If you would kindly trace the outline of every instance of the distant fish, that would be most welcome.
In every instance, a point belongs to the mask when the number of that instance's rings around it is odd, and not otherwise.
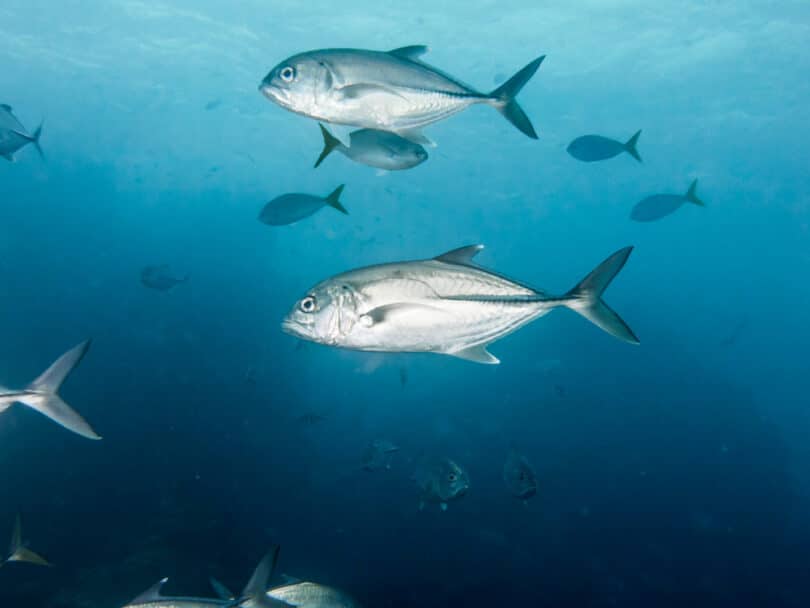
[[[362,468],[367,471],[373,472],[391,468],[392,454],[400,450],[400,448],[389,441],[384,439],[376,439],[369,444],[362,453]]]
[[[23,562],[43,566],[52,566],[49,562],[39,555],[25,546],[23,542],[20,516],[17,515],[15,521],[8,555],[4,560],[0,561],[0,567],[6,564],[14,562]]]
[[[142,269],[140,278],[141,282],[145,287],[159,291],[165,292],[180,284],[187,282],[190,279],[188,275],[181,278],[175,276],[167,264],[153,265],[147,266]]]
[[[423,509],[426,503],[438,503],[442,511],[446,511],[448,502],[459,499],[465,495],[469,489],[470,483],[468,475],[461,467],[451,460],[446,458],[442,458],[434,461],[424,461],[419,467],[413,477],[421,491],[419,509]]]
[[[602,299],[603,293],[626,263],[633,247],[623,248],[606,259],[566,294],[554,296],[489,271],[474,263],[473,258],[484,248],[481,244],[449,251],[432,259],[389,263],[352,270],[327,279],[311,288],[294,306],[282,322],[282,329],[296,337],[331,346],[366,351],[391,352],[427,352],[447,355],[482,364],[496,364],[500,361],[487,350],[487,346],[556,308],[565,307],[575,311],[614,337],[629,343],[638,344],[638,339],[624,322]]]
[[[323,125],[319,123],[324,142],[324,148],[314,167],[318,167],[322,162],[333,150],[337,150],[353,161],[387,171],[403,170],[415,167],[427,159],[428,155],[423,146],[407,140],[393,133],[369,129],[357,130],[349,134],[350,143],[348,147],[330,133]]]
[[[503,468],[503,478],[506,486],[512,495],[525,501],[536,494],[537,488],[537,481],[535,472],[528,462],[526,458],[518,453],[513,447],[509,452]]]
[[[648,222],[658,220],[672,213],[682,206],[685,202],[689,202],[704,208],[705,203],[698,198],[696,194],[696,189],[698,181],[696,178],[691,184],[685,195],[667,194],[659,194],[646,197],[634,206],[631,213],[631,219],[640,222]]]
[[[345,214],[349,214],[338,199],[344,188],[342,184],[326,197],[320,197],[307,194],[297,193],[284,194],[268,202],[262,210],[258,219],[263,223],[276,226],[281,225],[289,225],[314,214],[323,207],[328,205]]]
[[[642,131],[638,130],[626,143],[598,135],[587,135],[576,138],[569,144],[567,151],[573,157],[584,162],[592,162],[610,159],[624,152],[628,153],[640,162],[643,162],[636,148],[638,139]]]
[[[33,143],[40,156],[44,157],[39,141],[41,136],[42,128],[42,124],[30,135],[13,113],[11,106],[4,104],[0,104],[0,156],[11,162],[15,160],[14,153],[29,143]]]
[[[222,99],[218,98],[210,101],[206,103],[204,108],[206,111],[210,111],[215,109],[219,107],[222,103]]]
[[[259,85],[260,92],[271,101],[288,110],[325,122],[393,132],[415,143],[431,143],[419,129],[457,113],[475,104],[491,105],[520,131],[532,138],[538,138],[531,122],[515,99],[542,63],[544,56],[533,60],[505,83],[488,93],[481,93],[422,61],[420,57],[429,51],[426,46],[415,45],[384,52],[360,49],[326,49],[309,51],[287,58],[272,69]]]
[[[268,608],[283,606],[266,595],[266,590],[269,585],[269,581],[275,569],[278,556],[278,548],[276,545],[259,564],[239,597],[211,598],[176,597],[161,595],[161,589],[168,579],[164,578],[125,605],[124,608]],[[217,588],[217,592],[230,593],[223,587]]]
[[[86,438],[96,440],[101,439],[84,419],[60,398],[58,391],[64,381],[82,359],[90,346],[89,339],[65,353],[35,380],[24,389],[15,391],[0,387],[0,415],[14,403],[18,402],[31,408],[46,416],[65,428]]]

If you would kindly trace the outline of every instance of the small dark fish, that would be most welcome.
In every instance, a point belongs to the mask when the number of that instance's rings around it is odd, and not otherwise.
[[[470,487],[469,477],[465,470],[451,460],[446,458],[422,462],[413,477],[421,491],[419,510],[424,508],[425,503],[438,503],[442,511],[447,510],[447,503],[461,498],[466,494]]]
[[[515,449],[510,450],[503,468],[503,478],[506,485],[510,492],[516,497],[525,500],[535,495],[537,490],[537,481],[535,472],[525,457],[517,453]]]
[[[215,109],[219,107],[222,103],[221,99],[217,98],[206,103],[205,108],[206,111],[210,111]]]
[[[311,426],[315,425],[326,420],[327,416],[316,412],[306,412],[298,417],[299,421]]]
[[[313,167],[317,168],[322,162],[333,150],[337,150],[353,161],[386,171],[405,170],[416,166],[427,160],[428,154],[422,145],[410,141],[390,132],[367,129],[362,129],[354,131],[349,135],[350,143],[348,147],[330,133],[323,125],[319,123],[324,142],[323,151]]]
[[[408,371],[406,367],[402,366],[399,370],[399,373],[400,383],[403,387],[404,386],[408,383]]]
[[[698,180],[695,178],[685,195],[665,194],[660,194],[649,196],[645,198],[634,206],[631,213],[631,219],[640,222],[648,222],[658,220],[672,213],[682,206],[686,201],[705,208],[705,203],[698,198],[696,194],[696,189]]]
[[[638,139],[642,131],[640,129],[625,143],[598,135],[586,135],[574,139],[567,148],[567,152],[573,157],[584,162],[592,162],[610,159],[624,152],[628,153],[640,162],[643,162],[636,148]]]
[[[307,194],[297,193],[284,194],[267,203],[262,210],[258,219],[263,223],[276,226],[281,225],[289,225],[314,214],[323,207],[328,205],[345,214],[349,214],[338,199],[344,188],[342,184],[326,197],[320,197]]]
[[[170,267],[166,264],[161,265],[151,265],[143,268],[141,274],[141,283],[148,288],[160,291],[168,291],[177,285],[189,281],[189,274],[181,278],[175,277],[171,272]]]
[[[29,143],[33,143],[40,156],[44,158],[39,142],[42,130],[42,124],[30,135],[13,113],[11,106],[4,104],[0,104],[0,156],[11,162],[15,160],[14,153]]]

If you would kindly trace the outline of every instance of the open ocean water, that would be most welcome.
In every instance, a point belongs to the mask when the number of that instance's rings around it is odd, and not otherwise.
[[[31,139],[42,121],[41,160],[32,141],[0,163],[0,385],[21,389],[67,349],[89,338],[93,344],[59,393],[104,439],[91,442],[18,403],[0,413],[0,537],[10,536],[19,512],[24,541],[53,567],[11,562],[0,568],[0,608],[120,608],[164,576],[168,595],[214,597],[210,576],[239,591],[270,546],[281,546],[273,587],[290,577],[340,589],[365,608],[472,606],[724,606],[801,607],[810,603],[810,405],[808,401],[810,273],[810,6],[806,2],[464,1],[398,3],[184,0],[1,1],[0,6],[0,96]],[[317,282],[355,267],[428,258],[476,242],[486,246],[475,262],[522,283],[563,295],[615,250],[635,249],[604,298],[641,340],[638,346],[617,340],[569,310],[555,310],[488,348],[502,363],[489,366],[439,354],[363,352],[317,344],[283,333],[280,323]],[[313,169],[324,143],[315,120],[280,108],[257,90],[268,72],[295,53],[327,48],[387,50],[417,43],[431,46],[419,59],[487,94],[536,57],[547,56],[517,97],[539,138],[526,137],[484,103],[425,127],[427,161],[382,175],[336,151]],[[327,207],[292,225],[270,226],[257,219],[266,203],[287,192],[325,196],[342,183],[344,214]],[[446,457],[470,479],[463,497],[420,505],[419,471]],[[640,129],[639,162],[626,152],[600,162],[581,162],[566,150],[574,138],[593,133],[623,142]],[[685,193],[695,178],[702,207],[688,202],[658,221],[634,222],[630,212],[645,196]],[[530,463],[537,493],[523,500],[504,484],[504,464],[512,449]],[[373,471],[364,470],[364,456],[375,439],[396,446]],[[328,126],[344,142],[353,127]],[[368,92],[360,86],[344,97],[354,101]],[[336,604],[303,604],[301,608],[347,608]]]

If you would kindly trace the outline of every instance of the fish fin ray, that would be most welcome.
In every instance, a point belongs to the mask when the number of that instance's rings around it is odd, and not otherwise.
[[[458,248],[444,253],[433,258],[434,260],[450,264],[465,265],[474,265],[473,259],[478,253],[484,249],[484,244],[476,244]]]
[[[494,90],[487,96],[491,104],[511,123],[519,130],[532,139],[538,139],[537,134],[528,117],[517,102],[516,97],[522,88],[527,84],[546,57],[541,56],[531,62],[514,75],[505,83]]]
[[[638,130],[624,145],[626,151],[632,156],[639,162],[643,162],[641,157],[638,152],[637,147],[637,143],[640,136],[643,130]]]
[[[447,352],[445,354],[469,361],[482,364],[495,365],[500,363],[500,360],[494,356],[487,350],[486,345],[478,345],[472,347],[466,348],[459,351]]]
[[[426,45],[411,45],[407,46],[401,47],[388,51],[389,54],[398,57],[410,60],[414,60],[417,59],[429,51],[429,47]]]
[[[697,197],[696,192],[697,187],[698,179],[694,179],[689,188],[684,198],[688,201],[694,204],[703,207],[707,206],[702,200]]]
[[[333,150],[338,149],[343,146],[342,142],[325,128],[323,124],[318,123],[323,137],[324,143],[323,149],[313,168],[317,168],[323,161]]]
[[[340,196],[346,184],[341,184],[332,192],[324,199],[328,205],[341,212],[348,215],[348,211],[346,209],[339,200],[339,196]]]

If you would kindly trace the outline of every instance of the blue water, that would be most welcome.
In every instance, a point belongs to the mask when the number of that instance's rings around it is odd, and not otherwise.
[[[0,384],[22,387],[66,349],[90,336],[94,344],[61,393],[105,439],[88,442],[18,404],[0,417],[0,536],[22,512],[26,538],[55,568],[11,564],[0,571],[0,607],[118,607],[165,575],[170,594],[209,595],[209,575],[238,589],[271,543],[281,544],[280,572],[345,589],[366,606],[805,606],[810,595],[810,461],[807,393],[810,285],[810,176],[807,165],[810,107],[810,8],[800,1],[770,5],[687,2],[464,2],[355,3],[92,0],[64,4],[5,0],[0,7],[0,95],[30,131],[43,119],[44,162],[27,146],[14,164],[0,160]],[[298,344],[279,329],[282,316],[316,281],[360,265],[433,256],[458,246],[481,242],[480,264],[552,292],[565,292],[611,252],[630,244],[636,249],[605,297],[642,340],[638,347],[619,342],[567,310],[556,311],[490,348],[503,364],[487,367],[436,355],[373,355]],[[525,138],[490,108],[475,107],[425,130],[438,144],[425,164],[384,178],[336,153],[313,171],[322,142],[315,122],[272,105],[256,89],[268,69],[294,52],[327,47],[389,48],[428,43],[426,61],[486,91],[540,54],[548,57],[518,98],[541,138]],[[472,489],[446,511],[419,507],[412,471],[423,454],[451,457],[469,472]],[[348,217],[327,209],[292,227],[270,228],[255,219],[265,202],[287,191],[325,195],[342,182]],[[572,138],[592,132],[624,140],[641,127],[640,164],[626,154],[602,163],[581,164],[564,152]],[[705,209],[689,204],[657,223],[630,222],[631,207],[649,193],[683,193],[695,177]],[[538,470],[539,493],[525,505],[507,493],[500,470],[513,443]],[[360,471],[362,448],[382,436],[402,446],[389,472]],[[167,294],[143,288],[140,268],[163,262],[192,278]],[[325,417],[312,425],[299,418],[313,412]]]

